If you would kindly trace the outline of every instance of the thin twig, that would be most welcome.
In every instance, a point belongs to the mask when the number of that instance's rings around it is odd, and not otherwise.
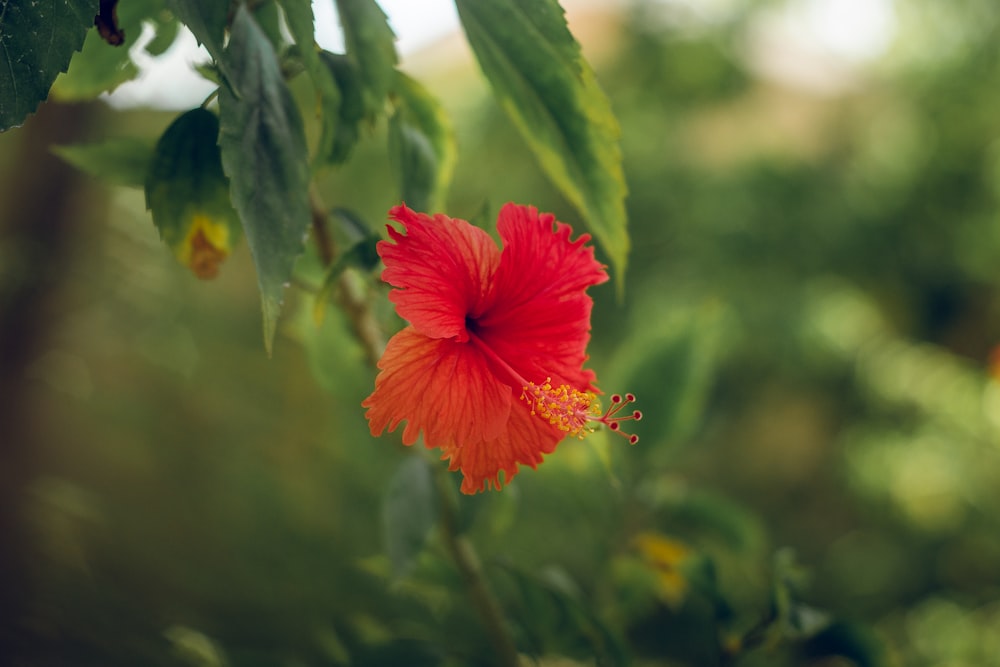
[[[386,348],[385,337],[378,322],[372,313],[370,291],[367,285],[345,270],[338,278],[335,299],[348,319],[356,339],[362,344],[368,364],[374,368]],[[317,194],[311,190],[310,197],[313,236],[322,262],[328,268],[332,266],[337,256],[338,251],[335,241],[329,231],[329,215],[325,206]]]
[[[504,619],[499,605],[487,586],[477,554],[471,542],[459,534],[456,503],[451,489],[446,480],[443,472],[439,472],[436,476],[436,485],[441,504],[441,528],[446,547],[460,573],[474,607],[484,626],[495,651],[498,663],[504,667],[518,667],[520,663],[515,645]]]

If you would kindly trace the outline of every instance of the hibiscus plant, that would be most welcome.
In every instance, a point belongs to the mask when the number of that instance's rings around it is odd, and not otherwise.
[[[436,449],[461,482],[443,472],[446,465],[409,454],[391,481],[385,508],[388,550],[395,582],[406,578],[435,526],[467,592],[486,646],[476,664],[517,665],[524,655],[549,651],[593,656],[598,664],[627,664],[631,659],[612,619],[568,593],[558,582],[525,578],[517,567],[495,566],[531,605],[550,609],[573,628],[578,643],[568,648],[531,636],[526,625],[511,620],[517,605],[497,598],[465,533],[477,493],[505,489],[521,466],[536,467],[563,439],[603,431],[622,444],[638,442],[633,394],[602,395],[594,372],[587,365],[593,302],[586,289],[611,280],[620,298],[630,244],[626,226],[624,180],[618,123],[556,0],[455,0],[463,31],[498,106],[504,110],[568,209],[542,213],[528,202],[500,206],[495,225],[475,226],[445,208],[458,153],[451,124],[438,97],[415,75],[400,69],[392,28],[376,0],[334,0],[346,49],[338,54],[316,46],[314,8],[309,0],[12,0],[0,4],[0,131],[16,131],[43,104],[93,99],[138,74],[137,53],[162,54],[184,27],[208,52],[197,71],[216,86],[200,106],[179,113],[161,135],[57,147],[59,156],[82,170],[116,184],[141,187],[152,222],[170,251],[199,278],[212,279],[243,237],[249,246],[262,305],[264,347],[270,356],[287,291],[308,290],[321,320],[325,306],[341,310],[373,367],[373,391],[361,404],[373,437],[402,426],[401,443]],[[775,565],[775,589],[757,624],[744,633],[725,624],[733,614],[717,590],[711,564],[677,541],[637,529],[616,576],[664,608],[678,608],[688,591],[696,591],[708,611],[702,616],[722,662],[768,641],[809,636],[825,627],[826,617],[800,604],[794,566],[786,556]],[[382,221],[368,221],[328,203],[318,177],[351,167],[351,159],[384,123],[389,170],[383,182],[399,202]],[[463,651],[439,645],[429,654],[418,651],[397,664],[461,664]],[[296,267],[305,255],[320,264],[319,281],[302,280]],[[350,650],[331,649],[336,664],[371,664]],[[391,318],[388,301],[405,324]],[[577,231],[560,220],[579,220]]]

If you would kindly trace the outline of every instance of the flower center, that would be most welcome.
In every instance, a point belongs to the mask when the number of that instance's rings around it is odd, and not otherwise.
[[[529,403],[532,415],[540,417],[567,434],[582,438],[587,434],[595,431],[594,423],[605,424],[610,430],[627,438],[630,444],[636,444],[639,439],[637,435],[627,433],[621,430],[621,422],[632,420],[639,421],[643,415],[637,409],[626,415],[619,414],[626,406],[636,401],[634,394],[626,394],[624,398],[619,393],[611,396],[611,406],[602,414],[600,404],[594,392],[583,392],[564,385],[553,387],[550,377],[540,385],[529,382],[523,387],[521,398]]]

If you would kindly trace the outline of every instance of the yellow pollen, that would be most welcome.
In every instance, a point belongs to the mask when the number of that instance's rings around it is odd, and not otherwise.
[[[588,425],[602,414],[594,392],[582,392],[566,385],[552,386],[550,377],[540,385],[530,382],[523,388],[521,397],[529,403],[532,415],[540,417],[567,434],[582,438],[585,434],[593,432],[594,428]]]
[[[639,436],[622,430],[623,423],[642,420],[642,413],[638,410],[625,412],[626,407],[636,402],[636,396],[630,393],[623,395],[615,394],[610,397],[610,407],[603,414],[595,393],[588,391],[579,391],[567,385],[552,386],[551,378],[546,378],[545,382],[539,385],[529,381],[522,389],[521,398],[529,404],[532,416],[538,416],[559,430],[582,439],[587,434],[596,430],[593,424],[602,424],[612,432],[624,437],[633,445],[639,441]]]

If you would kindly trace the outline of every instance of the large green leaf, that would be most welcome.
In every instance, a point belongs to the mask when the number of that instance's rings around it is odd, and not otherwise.
[[[389,122],[389,148],[390,156],[403,201],[416,210],[430,212],[441,210],[456,158],[455,139],[447,116],[438,101],[417,81],[399,71],[397,75],[394,91],[395,110]]]
[[[379,115],[394,80],[394,70],[398,60],[395,48],[395,37],[387,22],[387,18],[375,0],[337,0],[336,4],[343,29],[348,56],[359,66],[364,87],[363,95],[368,115]]]
[[[626,192],[619,141],[620,129],[608,101],[569,30],[557,0],[456,0],[461,22],[474,53],[498,100],[522,133],[550,179],[577,208],[608,255],[619,279],[623,276],[629,247],[624,202]]]
[[[0,0],[0,132],[18,125],[47,97],[50,88],[59,73],[66,70],[74,52],[80,49],[98,11],[98,0],[38,0],[31,2],[19,0]]]
[[[308,193],[309,173],[307,150],[302,120],[282,76],[278,60],[271,43],[244,7],[240,6],[233,20],[230,39],[225,55],[232,90],[224,85],[220,90],[220,144],[224,169],[230,179],[232,202],[240,216],[255,263],[262,299],[265,345],[270,353],[282,300],[284,286],[291,276],[294,262],[303,249],[305,236],[311,219]]]
[[[197,108],[179,116],[163,134],[157,144],[145,181],[146,204],[163,239],[181,262],[187,265],[199,278],[213,278],[218,271],[219,264],[229,255],[240,233],[239,221],[230,201],[229,185],[222,168],[219,148],[216,142],[219,132],[219,121],[215,114],[203,108]]]
[[[330,154],[333,148],[341,96],[334,75],[321,59],[314,41],[314,17],[310,0],[280,0],[284,10],[288,27],[298,46],[303,65],[315,88],[319,101],[319,113],[322,128],[320,140],[316,152],[318,160],[325,160]]]

